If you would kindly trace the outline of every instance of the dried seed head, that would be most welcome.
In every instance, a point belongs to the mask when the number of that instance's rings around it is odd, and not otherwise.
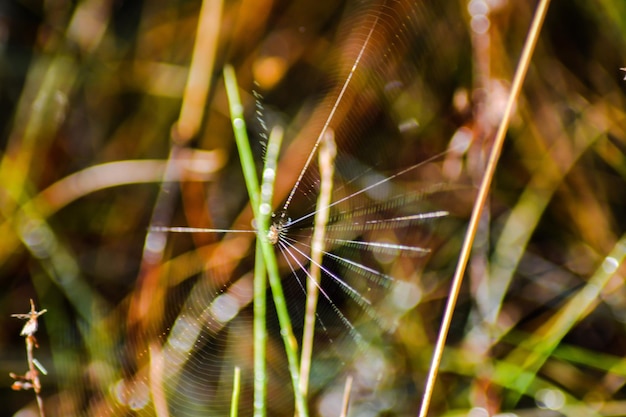
[[[36,311],[36,309],[33,301],[31,298],[30,302],[31,306],[31,312],[24,314],[12,314],[11,317],[20,318],[18,319],[28,320],[22,329],[20,335],[28,337],[29,336],[34,336],[34,334],[38,329],[38,317],[44,314],[47,310]]]

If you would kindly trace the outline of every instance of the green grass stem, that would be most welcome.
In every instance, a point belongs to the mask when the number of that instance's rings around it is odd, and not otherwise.
[[[257,239],[260,244],[269,277],[269,281],[285,347],[294,393],[297,413],[301,417],[307,417],[308,413],[304,399],[298,388],[299,376],[297,346],[288,312],[276,259],[273,247],[266,237],[269,229],[269,220],[271,213],[271,207],[261,206],[259,186],[255,165],[248,139],[246,127],[243,115],[243,108],[239,95],[235,72],[231,65],[227,65],[224,69],[224,77],[231,115],[231,120],[238,149],[247,189],[256,221],[257,233]]]
[[[254,413],[254,417],[265,417],[266,413],[267,378],[265,357],[266,353],[267,338],[266,319],[266,284],[267,278],[266,269],[261,244],[259,238],[256,243],[255,254],[254,287],[253,307],[254,313],[253,335],[254,341],[254,398],[253,403]]]
[[[265,359],[267,338],[266,323],[266,287],[267,276],[260,239],[256,242],[254,284],[254,401],[254,417],[264,417],[266,413],[267,380]],[[261,206],[271,206],[277,162],[283,135],[282,127],[277,126],[270,134],[262,177],[261,196]]]
[[[241,370],[237,365],[234,369],[233,389],[232,391],[231,404],[230,417],[238,417],[238,412],[239,401],[241,386]]]

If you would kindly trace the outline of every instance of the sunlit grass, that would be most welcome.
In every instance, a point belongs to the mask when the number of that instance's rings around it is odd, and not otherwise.
[[[395,22],[411,14],[419,34],[403,33],[401,25],[387,25],[367,38],[376,6],[369,3],[293,2],[283,8],[269,2],[111,2],[96,8],[91,1],[40,8],[24,1],[2,14],[2,104],[3,135],[0,171],[0,252],[5,372],[23,372],[23,340],[9,315],[22,310],[30,297],[47,312],[38,333],[38,357],[50,373],[41,377],[46,415],[225,415],[238,409],[230,404],[236,392],[239,415],[251,414],[254,374],[252,309],[255,248],[252,218],[260,231],[268,228],[248,204],[256,193],[246,191],[240,165],[256,170],[262,162],[254,89],[265,96],[264,121],[284,126],[285,143],[279,159],[272,208],[280,208],[298,177],[333,100],[332,86],[340,85],[367,39],[368,49],[361,56],[364,71],[354,73],[355,90],[344,95],[337,116],[340,179],[349,152],[364,169],[388,174],[449,148],[442,158],[397,182],[408,190],[441,182],[464,184],[450,199],[459,212],[432,232],[432,256],[423,272],[400,260],[384,267],[407,284],[374,306],[377,314],[391,317],[403,302],[409,303],[392,328],[378,329],[363,311],[347,313],[370,344],[369,356],[356,351],[331,352],[313,345],[313,369],[306,406],[312,414],[341,415],[340,405],[328,413],[328,404],[340,404],[347,376],[355,377],[349,397],[352,413],[417,415],[431,357],[468,211],[467,184],[478,184],[535,5],[519,2],[470,2],[422,5],[401,1],[387,1],[383,22]],[[621,2],[600,1],[592,6],[576,0],[566,4],[552,4],[513,117],[452,320],[429,415],[613,415],[625,415],[623,346],[626,342],[626,299],[623,268],[626,201],[626,109],[624,18]],[[256,408],[270,415],[294,415],[294,395],[282,387],[295,383],[270,298],[264,317],[269,333],[258,360],[266,367],[259,395],[267,400]],[[221,68],[232,61],[253,158],[244,163],[236,150]],[[243,233],[163,234],[151,225],[247,230]],[[35,405],[32,393],[2,393],[8,414]],[[341,331],[320,332],[339,351],[344,348]],[[233,317],[217,314],[225,299],[239,303]],[[453,139],[472,139],[463,153],[448,144]],[[234,385],[234,366],[241,368],[240,385]],[[389,234],[385,238],[410,240],[412,236]],[[292,321],[297,310],[286,295]],[[354,359],[339,367],[336,357]],[[401,86],[397,74],[409,75]],[[376,377],[362,375],[383,369]]]

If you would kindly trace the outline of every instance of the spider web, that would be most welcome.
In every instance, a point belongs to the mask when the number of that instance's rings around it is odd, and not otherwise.
[[[335,415],[346,375],[354,374],[358,388],[353,397],[353,410],[384,410],[386,386],[397,384],[390,341],[405,317],[423,301],[424,295],[438,285],[437,273],[425,273],[427,263],[448,244],[446,238],[462,224],[457,218],[465,215],[462,187],[455,186],[442,174],[441,165],[446,156],[446,140],[428,140],[436,134],[427,130],[439,104],[425,85],[438,77],[423,68],[436,52],[430,22],[438,20],[436,6],[389,0],[348,2],[343,10],[330,52],[331,77],[320,77],[323,86],[313,105],[304,105],[306,116],[294,115],[279,168],[275,195],[282,201],[273,217],[281,233],[276,245],[286,295],[296,337],[301,338],[314,216],[320,185],[317,153],[320,137],[332,130],[338,148],[329,223],[326,228],[313,363],[310,402],[313,414]],[[159,289],[152,291],[148,318],[133,326],[127,352],[134,369],[116,383],[111,393],[116,405],[147,415],[167,413],[177,416],[229,414],[234,366],[241,367],[243,378],[240,409],[245,416],[252,413],[252,265],[254,232],[246,209],[229,226],[240,233],[213,233],[212,242],[200,246],[194,236],[178,234],[169,241],[173,253],[162,269]],[[270,404],[267,415],[288,415],[293,412],[293,398],[277,321],[270,305],[267,321],[270,334],[267,353]],[[232,190],[232,183],[216,193],[219,201],[229,201],[224,190]],[[250,106],[254,114],[259,106]],[[259,137],[265,137],[265,125]]]

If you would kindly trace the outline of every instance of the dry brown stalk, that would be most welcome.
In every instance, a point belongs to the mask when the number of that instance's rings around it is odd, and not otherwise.
[[[35,394],[40,416],[45,417],[43,404],[43,400],[40,394],[41,390],[41,383],[39,377],[40,369],[42,373],[46,374],[45,370],[34,357],[33,352],[34,348],[38,347],[37,341],[34,335],[38,329],[38,317],[42,315],[48,310],[37,311],[35,307],[34,301],[30,299],[31,309],[29,313],[23,314],[12,314],[11,317],[27,320],[21,331],[20,335],[25,336],[28,366],[28,371],[23,375],[19,375],[12,372],[9,375],[15,380],[12,385],[12,389],[17,391],[24,390],[33,389]]]

